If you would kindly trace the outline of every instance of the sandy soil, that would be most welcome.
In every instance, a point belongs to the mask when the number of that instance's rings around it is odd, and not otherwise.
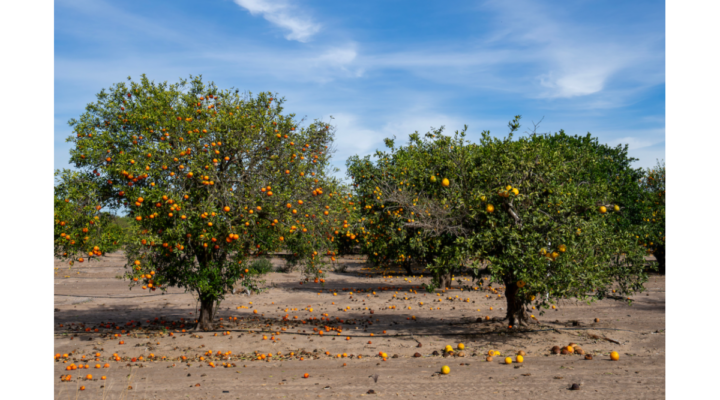
[[[635,296],[633,305],[609,299],[588,305],[571,300],[544,314],[534,313],[540,323],[531,331],[511,332],[502,323],[476,322],[478,318],[504,316],[505,300],[486,290],[454,290],[429,294],[417,287],[430,279],[398,273],[387,277],[368,271],[359,256],[341,259],[347,271],[329,273],[326,284],[302,283],[300,273],[270,273],[266,280],[267,291],[258,295],[233,294],[224,299],[216,319],[224,325],[215,332],[182,332],[182,322],[196,319],[196,301],[193,295],[174,288],[163,294],[128,288],[128,282],[115,278],[123,273],[124,255],[115,253],[98,262],[72,267],[55,261],[55,353],[70,355],[55,361],[55,396],[59,399],[145,399],[346,398],[350,397],[423,398],[442,396],[478,398],[591,399],[659,399],[665,397],[665,277],[652,275],[645,293]],[[552,346],[567,346],[571,341],[595,357],[588,361],[581,355],[552,355]],[[505,356],[514,356],[520,349],[527,353],[523,363],[503,364]],[[444,347],[449,344],[455,348],[455,356],[442,357]],[[501,352],[491,363],[484,360],[489,349]],[[342,327],[342,333],[328,329],[322,336],[312,330]],[[618,351],[620,361],[609,361],[609,351]],[[65,371],[71,363],[91,368]],[[275,355],[258,362],[256,352]],[[443,365],[451,367],[448,376],[438,373]],[[458,276],[454,285],[472,283]],[[567,389],[574,383],[582,384],[579,391]],[[96,364],[110,364],[109,368],[94,369]],[[71,381],[60,381],[67,373],[72,376]],[[462,352],[456,349],[459,342],[466,346]],[[590,336],[611,338],[620,344]],[[386,362],[377,354],[387,352]],[[125,324],[140,322],[139,328]],[[115,352],[122,361],[113,360]]]

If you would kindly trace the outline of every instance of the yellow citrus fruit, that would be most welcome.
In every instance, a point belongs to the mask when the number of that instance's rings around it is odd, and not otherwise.
[[[449,180],[446,178],[445,177],[442,181],[442,185],[446,187],[448,187],[450,184]]]
[[[448,374],[450,373],[450,369],[449,366],[443,366],[441,369],[442,374]]]
[[[459,343],[457,347],[458,347],[459,350],[463,350],[465,349],[465,345],[463,343]]]
[[[620,211],[620,207],[617,205],[614,206],[614,211],[618,212]]]
[[[523,356],[519,355],[517,356],[516,357],[516,362],[519,363],[523,363],[524,359]]]
[[[507,364],[511,364],[512,362],[512,361],[511,357],[506,357],[505,359],[505,363]]]
[[[436,183],[436,178],[433,174],[430,178],[430,181],[434,183],[435,181]]]
[[[494,206],[492,204],[488,204],[486,208],[487,212],[492,213],[494,210]]]
[[[519,190],[517,188],[513,188],[512,191],[514,195],[518,195],[519,194]]]
[[[606,214],[607,210],[605,206],[601,206],[599,210],[600,212],[604,214],[605,212]]]
[[[619,354],[615,351],[614,351],[610,353],[610,357],[612,361],[618,361],[619,359]]]
[[[452,352],[453,350],[452,346],[448,345],[445,348],[445,352]]]

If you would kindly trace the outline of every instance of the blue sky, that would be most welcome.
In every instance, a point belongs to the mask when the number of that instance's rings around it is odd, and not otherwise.
[[[220,88],[277,92],[286,98],[286,111],[311,120],[333,116],[337,131],[334,164],[343,169],[347,156],[368,154],[383,146],[381,139],[395,135],[403,142],[411,132],[444,126],[451,132],[468,124],[470,139],[477,139],[483,129],[501,137],[507,133],[507,122],[517,113],[523,116],[521,132],[544,117],[540,132],[564,130],[571,134],[591,133],[607,144],[629,143],[631,156],[641,159],[635,165],[647,168],[665,156],[665,3],[661,1],[392,1],[282,1],[260,0],[153,1],[55,0],[55,150],[54,168],[69,168],[67,138],[71,133],[66,121],[79,116],[98,91],[131,76],[135,81],[145,72],[151,80],[174,82],[191,74],[216,83]]]

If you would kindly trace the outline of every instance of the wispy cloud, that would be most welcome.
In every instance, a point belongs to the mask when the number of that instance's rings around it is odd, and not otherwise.
[[[536,93],[530,97],[553,99],[586,96],[601,92],[607,87],[609,80],[619,73],[646,82],[651,78],[653,84],[664,83],[664,56],[663,45],[664,35],[656,31],[646,32],[624,32],[618,33],[579,23],[563,14],[563,9],[552,8],[535,1],[520,0],[511,2],[492,0],[484,3],[482,8],[495,14],[502,23],[489,38],[485,45],[501,44],[512,49],[512,54],[524,54],[523,58],[530,61],[536,69],[545,70],[535,77]]]
[[[233,0],[236,4],[248,10],[253,16],[260,15],[268,21],[286,30],[291,31],[284,37],[289,40],[295,40],[301,42],[307,42],[315,33],[319,32],[321,26],[299,12],[296,7],[292,7],[288,2],[278,0],[274,1],[270,0]]]
[[[55,106],[57,147],[70,132],[64,121],[78,116],[99,90],[144,72],[155,82],[172,81],[198,74],[224,88],[233,87],[254,92],[269,90],[287,98],[286,110],[312,119],[333,114],[337,128],[335,164],[342,167],[349,154],[370,154],[383,146],[382,139],[396,135],[399,143],[415,130],[422,132],[444,124],[450,132],[469,124],[469,138],[476,140],[481,130],[488,129],[494,134],[505,135],[507,120],[518,113],[524,116],[525,125],[546,115],[542,130],[582,133],[589,131],[606,143],[629,143],[631,154],[641,154],[652,162],[664,153],[664,15],[662,6],[649,6],[649,0],[607,6],[597,2],[573,2],[524,0],[480,2],[469,0],[449,9],[433,2],[419,2],[415,11],[398,2],[306,2],[294,0],[239,0],[203,3],[203,7],[185,7],[168,0],[145,3],[98,0],[56,0]],[[258,33],[265,25],[277,32],[277,38]],[[238,13],[247,18],[238,25]],[[66,161],[58,158],[56,166]]]

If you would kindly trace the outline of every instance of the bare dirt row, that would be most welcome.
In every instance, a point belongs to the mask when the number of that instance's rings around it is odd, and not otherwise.
[[[266,278],[267,291],[258,295],[231,294],[223,301],[215,319],[219,324],[216,332],[193,332],[191,326],[197,316],[196,297],[177,288],[164,294],[128,288],[128,282],[115,278],[123,273],[124,256],[118,252],[98,262],[74,267],[55,261],[55,353],[55,398],[153,399],[180,398],[198,399],[378,397],[417,398],[442,395],[479,397],[484,395],[513,398],[664,398],[665,392],[665,277],[652,275],[645,292],[634,297],[633,305],[610,299],[588,305],[569,299],[541,316],[538,310],[530,310],[540,323],[520,332],[484,318],[504,317],[505,299],[481,286],[476,291],[467,277],[456,276],[452,291],[428,293],[418,287],[430,278],[398,272],[382,274],[369,270],[360,257],[348,257],[338,260],[348,268],[343,272],[330,272],[324,285],[305,281],[299,273],[269,273]],[[553,355],[549,349],[574,343],[594,358],[587,361],[583,355]],[[513,362],[519,349],[527,353],[522,364]],[[609,361],[611,350],[620,353],[620,361]],[[490,350],[500,352],[491,362],[485,360]],[[445,345],[451,345],[455,353],[444,357]],[[451,367],[450,375],[439,374],[443,365]],[[580,391],[567,389],[574,383],[580,384]],[[69,365],[90,367],[66,371]],[[504,364],[505,357],[512,356],[513,364]]]

